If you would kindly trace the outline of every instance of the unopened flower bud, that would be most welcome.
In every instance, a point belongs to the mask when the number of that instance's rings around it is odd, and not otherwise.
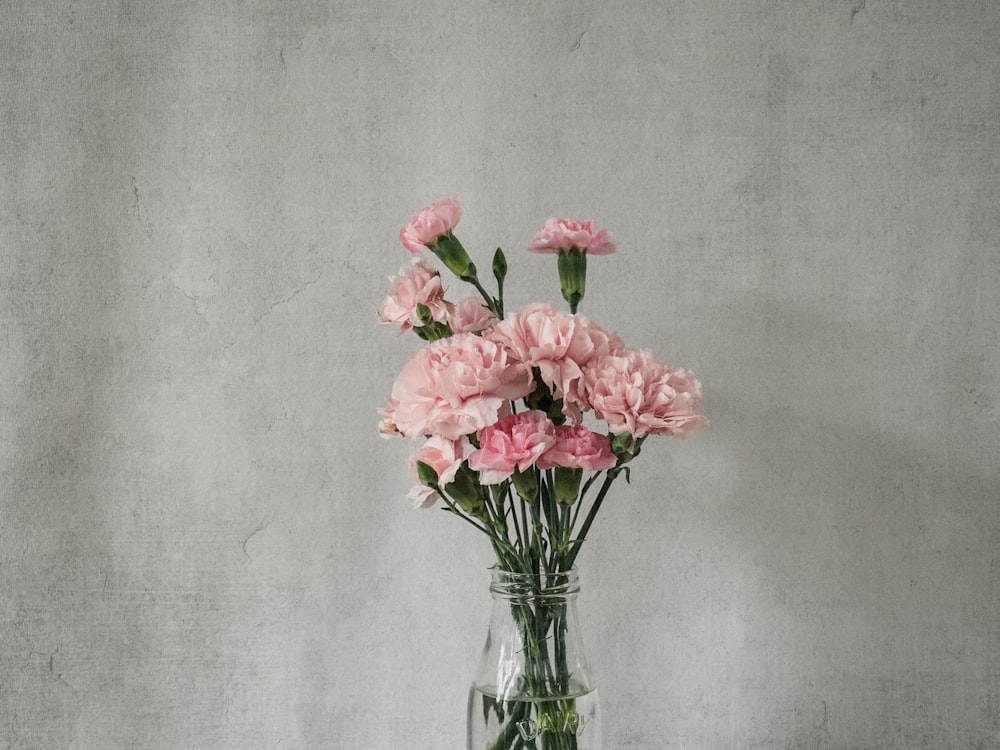
[[[506,277],[508,268],[506,259],[502,249],[498,247],[495,252],[492,264],[492,268],[494,276],[499,284],[502,285]]]

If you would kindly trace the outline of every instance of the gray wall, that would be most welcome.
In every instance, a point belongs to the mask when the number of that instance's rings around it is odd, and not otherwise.
[[[603,2],[46,2],[11,0],[0,6],[0,746],[12,748],[461,748],[466,695],[488,615],[486,543],[452,517],[406,506],[408,445],[378,438],[376,409],[418,341],[376,326],[374,309],[405,256],[395,234],[422,205],[450,196],[464,205],[459,235],[483,266],[498,243],[511,257],[509,308],[559,296],[553,264],[522,250],[547,216],[591,217],[615,233],[620,253],[592,261],[586,315],[702,376],[712,428],[692,441],[649,443],[632,477],[609,501],[582,557],[584,632],[601,685],[607,748],[1000,748],[1000,340],[1000,6],[993,0],[942,2],[890,0]]]

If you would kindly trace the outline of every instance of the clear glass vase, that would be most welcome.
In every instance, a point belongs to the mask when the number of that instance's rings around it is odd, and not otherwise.
[[[539,575],[507,572],[494,567],[490,589],[493,601],[489,632],[469,695],[467,750],[601,750],[601,729],[597,693],[581,643],[576,602],[579,586],[577,571]]]

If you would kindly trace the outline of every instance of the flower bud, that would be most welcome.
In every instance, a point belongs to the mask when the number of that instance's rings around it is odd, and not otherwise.
[[[498,247],[495,252],[492,264],[492,268],[494,276],[499,284],[502,285],[506,277],[508,268],[506,259],[502,249]]]

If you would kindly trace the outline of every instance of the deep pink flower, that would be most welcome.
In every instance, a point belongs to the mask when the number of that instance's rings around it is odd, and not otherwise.
[[[547,303],[534,304],[494,325],[484,336],[501,343],[511,351],[513,357],[529,366],[538,368],[542,379],[551,389],[555,397],[564,399],[564,412],[578,420],[580,412],[589,408],[581,385],[584,367],[595,358],[619,351],[623,348],[619,338],[579,315],[557,312]]]
[[[430,466],[437,473],[439,486],[444,486],[452,481],[462,463],[472,452],[472,445],[465,436],[455,441],[433,435],[411,458],[409,464],[410,472],[416,483],[407,496],[415,508],[426,508],[432,506],[440,497],[435,490],[420,483],[417,468],[418,461]]]
[[[427,344],[402,369],[388,398],[390,407],[381,411],[383,425],[406,437],[413,438],[425,435],[456,439],[492,424],[507,413],[510,401],[527,395],[533,388],[530,370],[512,358],[503,346],[472,333],[462,333]]]
[[[586,396],[596,415],[607,423],[612,434],[628,432],[637,438],[649,434],[681,437],[708,423],[706,419],[697,413],[701,398],[701,384],[693,374],[682,369],[674,369],[662,363],[648,350],[626,350],[617,354],[603,356],[590,363],[584,375],[583,382]]]
[[[616,249],[608,230],[595,231],[595,223],[590,220],[583,220],[551,218],[539,229],[528,250],[538,253],[556,253],[575,247],[592,255],[605,255],[614,253]]]
[[[492,326],[497,320],[496,316],[484,305],[482,298],[473,296],[466,298],[455,304],[448,317],[448,322],[453,332],[458,333],[469,332],[478,333]]]
[[[377,311],[379,321],[384,324],[399,324],[401,332],[422,324],[417,313],[417,304],[423,304],[429,308],[433,321],[444,321],[448,318],[452,305],[445,300],[439,272],[422,260],[414,258],[412,262],[403,266],[399,275],[390,280],[390,292]]]
[[[542,411],[529,411],[506,416],[493,425],[483,428],[477,435],[481,447],[469,456],[469,468],[481,472],[480,481],[484,484],[496,484],[510,477],[516,469],[523,472],[532,466],[555,441],[555,426]]]
[[[609,436],[594,432],[580,424],[568,424],[555,427],[555,442],[538,460],[536,465],[541,469],[548,469],[557,467],[578,468],[587,471],[600,471],[612,468],[616,465],[617,460],[611,449]]]
[[[425,208],[400,231],[399,238],[404,247],[412,253],[421,253],[427,250],[427,246],[434,243],[438,237],[448,234],[457,224],[461,215],[460,205],[454,200],[446,199]]]

